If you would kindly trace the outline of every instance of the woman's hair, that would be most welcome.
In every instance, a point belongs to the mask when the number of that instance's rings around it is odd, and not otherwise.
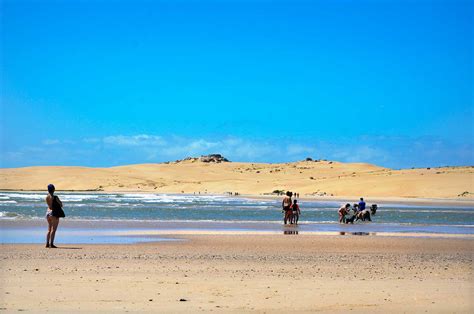
[[[49,193],[53,193],[55,190],[55,188],[53,184],[49,184],[47,188]]]
[[[351,206],[350,205],[348,202],[345,206],[346,208]]]

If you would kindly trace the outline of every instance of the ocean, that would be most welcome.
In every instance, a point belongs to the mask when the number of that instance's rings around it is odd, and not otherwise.
[[[446,206],[425,206],[401,204],[378,204],[377,214],[372,217],[372,222],[357,222],[353,225],[339,225],[337,211],[341,203],[332,201],[300,200],[301,215],[299,226],[282,227],[281,199],[257,199],[216,195],[154,194],[138,193],[91,193],[61,192],[57,194],[63,202],[67,217],[60,222],[62,227],[75,228],[76,235],[81,227],[86,235],[93,229],[108,230],[134,230],[138,229],[157,230],[218,230],[284,232],[295,233],[328,232],[360,234],[377,234],[377,233],[466,235],[470,236],[474,234],[474,207]],[[46,206],[45,201],[46,193],[22,192],[0,192],[0,225],[3,229],[0,241],[4,243],[32,241],[32,237],[22,240],[22,234],[28,234],[27,227],[44,229]],[[351,199],[346,201],[353,204],[357,199]],[[372,205],[369,199],[367,205]]]

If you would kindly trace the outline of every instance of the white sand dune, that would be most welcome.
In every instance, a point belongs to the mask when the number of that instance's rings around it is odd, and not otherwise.
[[[58,190],[134,191],[181,193],[217,193],[236,192],[249,195],[260,195],[279,190],[288,190],[297,191],[302,196],[354,196],[424,198],[472,199],[474,195],[474,167],[452,167],[394,170],[364,163],[345,163],[326,161],[309,161],[279,164],[227,162],[223,163],[206,163],[198,161],[184,161],[168,163],[131,165],[107,168],[96,168],[64,166],[47,166],[0,169],[0,190],[45,190],[47,183],[54,183]]]

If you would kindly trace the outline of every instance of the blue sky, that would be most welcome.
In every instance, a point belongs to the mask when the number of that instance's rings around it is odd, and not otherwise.
[[[371,1],[113,1],[45,1],[1,0],[1,152],[0,167],[52,165],[110,166],[134,163],[159,162],[210,153],[222,153],[231,160],[276,162],[300,160],[307,157],[356,162],[368,162],[394,168],[474,164],[473,63],[473,1],[391,1],[387,0]]]

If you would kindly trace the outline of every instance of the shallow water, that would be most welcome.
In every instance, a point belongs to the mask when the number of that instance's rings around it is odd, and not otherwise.
[[[71,193],[57,193],[63,202],[67,218],[61,223],[72,226],[74,221],[83,225],[90,225],[101,230],[123,228],[128,230],[131,226],[153,230],[157,228],[164,230],[168,229],[225,230],[241,230],[281,232],[288,231],[281,224],[282,217],[280,200],[235,198],[217,195],[194,195],[119,193]],[[353,225],[341,225],[337,223],[339,203],[319,201],[300,201],[301,212],[300,224],[297,228],[298,233],[313,232],[334,232],[367,233],[371,234],[383,232],[414,233],[474,234],[474,207],[427,206],[417,206],[402,204],[379,205],[376,215],[372,217],[373,223],[357,222]],[[31,222],[36,221],[42,225],[46,209],[45,198],[46,194],[21,192],[0,192],[0,218],[2,229],[6,226],[22,226],[21,222]],[[6,244],[22,234],[10,228],[9,233],[3,232],[1,241]],[[22,227],[29,227],[37,225],[28,223]],[[352,203],[356,200],[348,200]]]

